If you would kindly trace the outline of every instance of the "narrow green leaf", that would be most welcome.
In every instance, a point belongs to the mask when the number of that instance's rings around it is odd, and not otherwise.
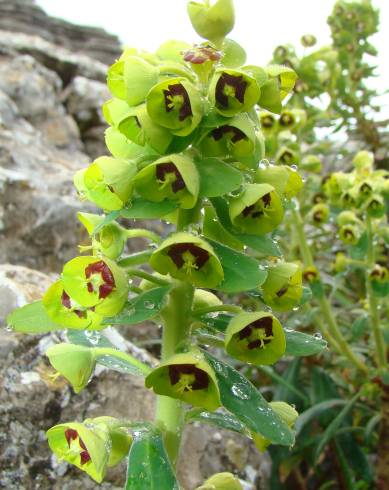
[[[33,334],[41,334],[52,331],[64,329],[65,328],[53,322],[49,317],[41,301],[35,301],[35,302],[25,305],[15,310],[9,314],[6,320],[7,325],[14,331],[17,332]]]
[[[206,314],[199,317],[199,320],[205,324],[206,324],[209,328],[217,330],[224,333],[230,321],[233,317],[231,315],[221,314],[215,316],[208,314]]]
[[[117,349],[112,349],[113,353],[111,354],[98,355],[96,362],[110,369],[121,373],[130,374],[136,376],[141,376],[145,377],[151,370],[149,367],[131,356],[130,354],[124,353],[123,358],[119,358],[114,354]]]
[[[200,196],[207,197],[214,197],[224,195],[239,188],[243,180],[243,175],[240,171],[216,158],[205,158],[196,160],[195,163],[200,176]]]
[[[338,429],[347,416],[350,411],[357,400],[360,396],[359,391],[352,399],[347,402],[343,408],[339,413],[328,426],[325,431],[315,452],[315,460],[317,461],[322,451],[329,441],[335,436]]]
[[[125,218],[132,219],[156,219],[166,215],[172,212],[177,208],[177,204],[171,201],[165,200],[161,202],[152,202],[141,198],[137,198],[132,201],[130,206],[125,208],[120,211],[120,215]]]
[[[129,302],[119,314],[114,317],[104,319],[104,324],[109,325],[118,325],[122,324],[129,325],[136,324],[154,318],[159,312],[163,306],[165,298],[170,289],[170,286],[165,286],[163,287],[158,287],[140,294]]]
[[[350,247],[350,257],[353,259],[359,260],[363,260],[367,256],[369,241],[366,232],[361,235],[361,236],[358,242],[354,245]]]
[[[227,364],[216,359],[206,352],[204,352],[205,356],[215,372],[217,378],[222,404],[229,411],[251,431],[258,433],[276,444],[291,446],[294,442],[294,435],[287,425],[273,410],[258,390],[251,384],[249,380]]]
[[[125,490],[179,490],[179,486],[170,463],[163,444],[161,433],[152,433],[144,431],[139,431],[134,435],[134,439],[130,449]]]
[[[211,243],[220,261],[224,271],[224,280],[217,288],[218,290],[229,293],[235,293],[258,288],[266,279],[267,273],[258,262],[257,260],[234,250],[210,239]]]
[[[315,419],[322,413],[334,407],[346,405],[346,401],[341,399],[329,399],[331,400],[326,400],[315,405],[314,405],[305,411],[300,414],[295,424],[296,436],[300,433],[304,426],[314,419]]]
[[[351,332],[352,340],[357,340],[362,337],[369,327],[369,319],[367,315],[363,315],[355,319],[351,327]]]
[[[244,424],[237,418],[233,415],[226,412],[209,412],[205,410],[201,409],[192,409],[186,413],[185,420],[190,423],[193,422],[199,422],[207,424],[242,434],[247,435],[247,430]]]
[[[256,368],[266,374],[275,381],[280,387],[287,388],[284,391],[293,393],[295,395],[301,400],[306,403],[309,403],[309,400],[307,396],[295,386],[289,382],[288,378],[286,378],[276,373],[275,369],[270,366],[256,366]]]
[[[93,348],[94,347],[105,347],[114,348],[113,344],[99,331],[79,330],[72,329],[68,329],[66,335],[69,343],[80,345]]]
[[[286,348],[285,355],[298,356],[308,356],[320,353],[327,347],[327,342],[320,337],[320,338],[313,336],[300,332],[288,329],[285,329],[286,344]]]

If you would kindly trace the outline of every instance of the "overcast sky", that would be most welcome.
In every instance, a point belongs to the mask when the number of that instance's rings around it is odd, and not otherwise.
[[[104,27],[108,31],[119,36],[123,44],[152,51],[167,39],[180,39],[191,43],[199,40],[193,30],[186,14],[187,0],[37,0],[38,5],[45,9],[47,13],[80,24]],[[231,37],[244,46],[248,54],[249,63],[265,64],[269,61],[273,48],[283,43],[297,44],[302,34],[311,33],[317,37],[320,45],[329,43],[329,29],[325,21],[334,6],[334,0],[235,0],[236,20],[235,27]],[[380,51],[379,60],[380,79],[375,82],[382,90],[389,89],[389,64],[388,59],[389,37],[389,0],[373,0],[373,4],[381,10],[381,31],[373,40]]]

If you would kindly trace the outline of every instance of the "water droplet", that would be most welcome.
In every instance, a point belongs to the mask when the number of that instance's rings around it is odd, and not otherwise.
[[[249,393],[247,393],[245,385],[241,383],[237,383],[232,386],[231,391],[234,395],[243,400],[247,400],[250,396]]]
[[[144,307],[149,310],[151,310],[155,308],[155,304],[147,300],[145,300],[144,303]]]
[[[313,336],[315,339],[322,340],[322,334],[318,332],[313,335]]]
[[[7,325],[5,328],[5,329],[7,332],[11,332],[13,331],[13,327],[11,325]]]
[[[291,170],[296,171],[297,171],[297,165],[294,164],[290,166]]]

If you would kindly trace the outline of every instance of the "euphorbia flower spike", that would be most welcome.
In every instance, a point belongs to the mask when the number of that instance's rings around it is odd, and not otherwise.
[[[235,316],[230,322],[227,328],[225,338],[225,344],[226,350],[231,356],[243,361],[258,365],[266,365],[275,363],[284,353],[286,348],[285,334],[280,323],[271,313],[263,312],[243,312]]]
[[[200,122],[203,114],[203,104],[199,92],[187,79],[178,77],[164,80],[153,87],[147,95],[147,110],[149,115],[154,122],[166,128],[170,129],[173,134],[180,136],[186,136],[193,132]]]
[[[266,184],[247,184],[240,195],[230,200],[229,212],[232,223],[238,228],[248,233],[259,235],[267,233],[275,229],[282,220],[283,216],[283,209],[281,201],[273,186]]]
[[[72,298],[79,304],[85,307],[94,307],[94,311],[98,314],[104,316],[112,316],[119,312],[122,308],[127,298],[129,286],[126,273],[110,259],[91,256],[81,256],[73,259],[64,266],[61,278],[64,289],[68,295]]]
[[[199,177],[197,169],[192,159],[184,155],[170,155],[157,160],[140,171],[136,176],[134,180],[134,185],[137,192],[142,196],[154,202],[160,202],[166,199],[178,202],[180,206],[185,209],[190,209],[194,207],[198,199],[199,187]]]
[[[210,288],[215,287],[223,281],[224,273],[221,264],[213,249],[208,243],[197,236],[184,232],[180,232],[172,235],[164,241],[152,255],[150,259],[150,264],[153,269],[162,274],[170,274],[172,277],[190,282],[199,287],[206,287]]]
[[[105,210],[111,211],[121,209],[129,199],[132,193],[132,178],[136,172],[136,165],[128,160],[112,158],[113,157],[100,157],[87,168],[76,172],[74,179],[74,183],[81,196],[86,198]]]
[[[46,354],[51,364],[72,386],[75,392],[78,393],[84,389],[88,383],[95,369],[95,354],[93,349],[79,345],[75,345],[66,343],[61,343],[50,347],[46,352]]]
[[[182,400],[192,405],[201,407],[206,409],[212,411],[220,406],[220,396],[215,374],[200,352],[195,351],[186,353],[174,355],[166,361],[162,363],[146,377],[146,387],[152,388],[155,393]]]
[[[287,311],[297,306],[300,302],[302,295],[302,271],[299,265],[292,263],[284,263],[280,262],[268,268],[268,276],[262,287],[263,298],[266,304],[277,311]]]
[[[100,315],[95,312],[93,307],[85,307],[80,305],[67,294],[61,281],[57,281],[49,287],[42,299],[43,304],[49,317],[56,323],[66,328],[97,330],[104,328],[101,324],[102,318]]]
[[[231,117],[241,112],[248,112],[257,102],[260,95],[260,89],[255,78],[246,73],[248,72],[229,69],[218,69],[211,81],[209,88],[209,97],[212,104],[215,108],[217,112],[226,117]]]

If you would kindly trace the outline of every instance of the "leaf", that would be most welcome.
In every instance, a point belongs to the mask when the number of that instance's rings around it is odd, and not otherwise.
[[[322,451],[329,441],[335,436],[338,429],[347,416],[350,411],[357,400],[360,396],[359,392],[351,399],[347,403],[339,413],[328,426],[325,431],[315,452],[315,460],[317,461]]]
[[[118,325],[122,324],[127,325],[132,325],[154,318],[160,311],[164,304],[165,297],[170,290],[170,286],[165,286],[163,287],[158,287],[140,294],[129,302],[119,314],[114,317],[104,319],[103,323],[107,325]]]
[[[178,484],[164,447],[161,434],[143,431],[139,431],[134,435],[134,439],[130,449],[125,490],[179,490]]]
[[[219,387],[222,405],[229,411],[251,431],[261,434],[267,439],[276,444],[291,446],[294,442],[294,435],[285,422],[272,410],[270,406],[258,390],[251,384],[249,380],[227,364],[216,359],[206,352],[204,354],[215,372]]]
[[[216,316],[208,316],[208,314],[206,314],[201,316],[200,315],[199,320],[203,323],[204,323],[210,328],[217,330],[224,333],[230,321],[233,317],[234,316],[224,314],[220,314],[215,317]]]
[[[317,418],[321,413],[326,411],[334,407],[345,405],[346,401],[342,399],[329,399],[331,400],[326,400],[315,405],[314,405],[305,411],[300,414],[295,424],[296,436],[300,433],[304,426],[312,420]]]
[[[233,167],[216,158],[205,158],[196,160],[195,163],[200,176],[200,196],[207,197],[214,197],[224,195],[239,188],[243,180],[243,176],[241,172]]]
[[[115,355],[106,354],[98,356],[96,360],[97,363],[117,372],[134,375],[135,376],[147,376],[151,370],[149,367],[131,356],[130,354],[125,353],[126,359],[119,358]],[[114,351],[118,349],[111,349]]]
[[[213,247],[221,263],[224,273],[224,280],[216,289],[228,293],[236,293],[258,288],[266,279],[267,273],[258,262],[257,260],[232,249],[212,240],[208,240]]]
[[[367,315],[363,315],[355,319],[351,327],[351,332],[352,340],[357,340],[361,338],[365,333],[365,331],[366,333],[369,326],[369,319]]]
[[[64,330],[64,327],[53,322],[49,317],[41,301],[36,301],[18,308],[8,315],[6,322],[7,324],[13,331],[17,332],[33,334],[40,334],[56,330]]]
[[[361,236],[358,242],[350,248],[350,257],[353,259],[358,260],[362,260],[366,258],[368,250],[369,242],[368,237],[366,232],[361,235]]]
[[[320,337],[320,338],[313,336],[300,332],[288,329],[285,329],[286,344],[286,348],[285,355],[298,356],[308,356],[320,353],[327,347],[327,342]]]
[[[177,208],[177,204],[171,201],[165,200],[161,202],[152,202],[141,198],[137,198],[132,201],[130,206],[124,208],[120,211],[120,215],[125,218],[132,219],[154,219],[159,218],[168,214],[172,212]]]
[[[301,382],[300,375],[301,359],[295,358],[288,366],[286,370],[282,373],[282,377],[286,383],[280,384],[276,387],[274,394],[275,399],[284,401],[290,404],[297,404],[301,401],[296,397],[294,390],[290,390],[289,385],[301,391],[304,385]]]
[[[234,415],[224,412],[209,412],[205,410],[201,409],[192,409],[186,413],[185,420],[190,423],[198,421],[199,422],[215,426],[224,429],[247,435],[247,431],[244,424],[238,419]]]
[[[99,232],[100,232],[103,227],[109,224],[115,220],[121,215],[121,211],[119,210],[115,210],[117,211],[113,211],[105,216],[103,220],[93,229],[93,235],[95,235]]]
[[[206,206],[204,210],[203,229],[203,233],[205,237],[215,240],[229,247],[239,251],[243,251],[244,245],[233,235],[224,228],[218,219],[215,211],[212,206]]]

